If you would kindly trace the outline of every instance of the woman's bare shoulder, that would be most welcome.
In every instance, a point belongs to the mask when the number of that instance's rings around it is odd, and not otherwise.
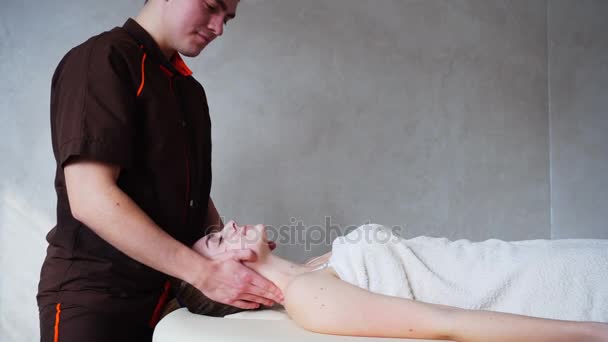
[[[311,272],[304,274],[313,277],[321,277],[319,278],[326,277],[339,278],[339,276],[335,270],[331,265],[319,270]]]
[[[304,273],[293,278],[287,285],[284,290],[285,302],[297,302],[314,295],[317,291],[321,290],[326,284],[334,282],[340,279],[333,267],[329,266],[328,267],[320,270]]]
[[[312,266],[317,266],[327,262],[331,257],[332,253],[331,251],[329,252],[324,254],[313,258],[309,260],[305,263],[305,265]]]
[[[309,330],[320,332],[318,328],[322,322],[330,320],[336,312],[334,294],[340,292],[345,283],[341,281],[331,266],[327,268],[306,273],[299,275],[289,282],[283,292],[285,300],[284,306],[289,316],[299,325]]]

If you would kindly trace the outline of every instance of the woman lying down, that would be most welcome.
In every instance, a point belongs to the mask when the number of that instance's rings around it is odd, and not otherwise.
[[[283,292],[285,299],[283,304],[292,320],[305,329],[320,333],[357,336],[429,339],[479,342],[500,341],[599,341],[608,341],[608,240],[577,239],[561,240],[535,240],[508,242],[492,239],[481,242],[457,241],[423,236],[411,239],[400,238],[388,228],[378,225],[365,225],[333,241],[331,252],[303,264],[296,264],[272,254],[267,241],[265,227],[260,225],[242,227],[231,221],[219,232],[210,234],[193,248],[208,257],[232,249],[250,248],[258,254],[258,261],[246,265],[275,283]],[[191,293],[188,300],[198,301]]]

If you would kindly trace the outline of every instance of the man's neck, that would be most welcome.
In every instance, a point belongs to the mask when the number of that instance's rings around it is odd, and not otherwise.
[[[160,23],[158,18],[160,17],[157,13],[153,13],[154,11],[158,11],[158,9],[153,7],[153,4],[149,4],[144,7],[134,19],[154,40],[162,51],[164,56],[170,61],[174,54],[175,54],[175,50],[169,47],[165,42],[164,37],[162,33],[162,24]]]

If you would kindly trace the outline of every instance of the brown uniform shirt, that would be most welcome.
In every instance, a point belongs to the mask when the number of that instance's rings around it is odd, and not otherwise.
[[[204,88],[191,76],[191,72],[177,53],[171,61],[167,60],[151,36],[131,18],[123,26],[93,37],[69,51],[59,64],[52,79],[51,94],[51,122],[52,146],[56,162],[57,224],[47,235],[48,246],[47,255],[42,267],[37,299],[40,307],[57,303],[76,304],[110,312],[119,312],[138,319],[148,320],[162,292],[167,276],[128,257],[99,237],[87,226],[72,216],[66,190],[63,166],[70,157],[82,157],[121,166],[117,184],[152,220],[173,237],[187,245],[191,245],[205,234],[203,230],[211,184],[211,126]],[[120,224],[113,228],[129,235],[130,226]]]

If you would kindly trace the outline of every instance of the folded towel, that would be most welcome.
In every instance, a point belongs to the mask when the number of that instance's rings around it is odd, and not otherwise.
[[[534,240],[508,242],[495,239],[478,242],[472,242],[466,239],[451,241],[446,238],[421,236],[410,239],[401,238],[386,227],[372,224],[362,226],[346,235],[334,240],[330,263],[342,280],[376,293],[469,309],[487,310],[520,314],[545,318],[581,321],[608,322],[608,240],[591,239]]]

